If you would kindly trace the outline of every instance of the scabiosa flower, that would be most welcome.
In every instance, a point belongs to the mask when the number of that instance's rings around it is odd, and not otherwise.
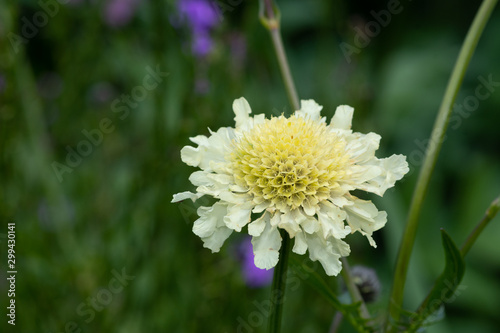
[[[190,181],[197,187],[196,193],[184,192],[174,195],[172,202],[177,202],[188,198],[194,201],[207,194],[219,200],[212,206],[198,208],[199,219],[194,222],[193,232],[203,240],[204,246],[216,253],[233,231],[240,232],[246,225],[252,238],[255,265],[260,268],[270,269],[277,264],[282,240],[279,229],[285,230],[294,241],[293,252],[304,255],[307,250],[312,261],[320,261],[327,275],[337,275],[341,269],[340,258],[350,254],[349,245],[343,240],[347,235],[357,231],[366,236],[371,246],[376,247],[371,234],[385,225],[387,218],[386,212],[378,210],[372,202],[360,199],[350,193],[355,189],[374,193],[381,196],[409,171],[405,155],[395,155],[382,159],[375,157],[381,137],[374,133],[362,134],[350,130],[354,108],[345,105],[339,106],[329,124],[320,115],[322,107],[312,100],[301,101],[301,108],[288,118],[283,116],[266,119],[263,113],[250,118],[251,110],[249,104],[243,97],[233,102],[236,128],[222,127],[208,137],[201,135],[189,139],[199,147],[186,146],[181,151],[181,158],[187,165],[201,168],[190,176]]]

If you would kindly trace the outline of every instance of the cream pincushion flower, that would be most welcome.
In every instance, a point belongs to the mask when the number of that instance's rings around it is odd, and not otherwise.
[[[348,235],[357,231],[367,237],[370,244],[376,246],[371,234],[385,225],[387,218],[386,212],[378,210],[371,201],[362,200],[350,194],[354,189],[363,190],[381,196],[409,171],[405,156],[396,154],[384,159],[375,158],[375,152],[379,146],[380,136],[374,133],[363,134],[354,132],[350,129],[354,109],[348,106],[339,106],[329,125],[319,116],[322,107],[312,100],[301,101],[301,109],[288,118],[283,116],[266,119],[263,113],[250,118],[251,109],[244,97],[233,102],[236,128],[221,128],[207,137],[202,135],[190,138],[198,147],[185,146],[181,151],[181,158],[187,165],[201,168],[190,176],[190,181],[197,187],[196,193],[184,192],[174,195],[173,203],[189,198],[195,201],[205,194],[220,200],[210,207],[200,207],[198,211],[199,219],[194,222],[193,232],[203,240],[204,246],[216,253],[233,231],[240,232],[247,224],[252,240],[256,267],[269,269],[277,265],[281,240],[279,228],[284,229],[294,241],[293,252],[303,255],[308,249],[311,260],[319,260],[328,275],[337,275],[341,269],[340,257],[347,256],[350,252],[349,245],[342,240]]]

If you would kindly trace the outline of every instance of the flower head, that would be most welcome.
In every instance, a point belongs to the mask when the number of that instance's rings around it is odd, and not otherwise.
[[[387,213],[378,210],[372,202],[360,199],[350,193],[355,189],[374,193],[381,196],[409,171],[405,156],[396,154],[382,160],[374,156],[379,146],[380,136],[374,133],[362,134],[351,131],[351,123],[354,109],[348,106],[339,106],[329,124],[320,115],[322,107],[312,100],[302,101],[301,108],[288,118],[283,116],[266,119],[263,113],[250,118],[251,110],[249,104],[243,97],[233,102],[236,128],[221,128],[208,137],[200,135],[190,139],[199,147],[186,146],[181,151],[181,158],[187,165],[201,168],[190,176],[190,180],[197,188],[196,193],[184,192],[174,195],[173,202],[189,199],[195,200],[207,194],[219,200],[213,206],[198,208],[199,219],[194,222],[193,232],[202,238],[205,247],[217,253],[223,243],[233,231],[240,232],[248,224],[248,232],[252,237],[255,266],[268,269],[277,265],[281,243],[280,229],[285,230],[294,241],[293,252],[303,254],[308,250],[311,260],[319,260],[328,275],[337,275],[341,269],[340,257],[347,256],[350,252],[349,245],[343,240],[347,235],[357,231],[366,236],[371,246],[376,247],[371,234],[384,226],[387,220]]]

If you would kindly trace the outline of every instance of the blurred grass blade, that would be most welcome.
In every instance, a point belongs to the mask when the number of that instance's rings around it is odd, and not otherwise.
[[[441,230],[442,241],[445,254],[445,267],[443,272],[436,281],[433,287],[426,298],[417,310],[410,323],[411,325],[410,331],[413,331],[425,324],[426,319],[437,312],[444,303],[451,302],[455,296],[455,292],[461,281],[465,272],[465,263],[460,251],[451,238],[442,228]]]

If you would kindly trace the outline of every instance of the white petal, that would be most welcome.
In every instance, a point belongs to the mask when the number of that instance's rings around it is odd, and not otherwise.
[[[276,211],[271,218],[270,223],[271,226],[274,227],[278,226],[278,225],[280,222],[282,213],[278,211]]]
[[[199,148],[195,148],[191,146],[186,146],[181,149],[181,160],[188,165],[193,166],[195,167],[199,165],[201,160],[202,156],[199,151]]]
[[[351,135],[347,136],[348,143],[347,144],[346,149],[352,161],[358,163],[362,163],[374,158],[376,150],[379,148],[379,144],[381,139],[380,135],[373,133],[364,134],[358,133],[354,133]]]
[[[229,205],[227,210],[227,214],[224,218],[224,221],[227,227],[236,231],[240,232],[242,228],[250,222],[251,211],[254,205],[252,201],[248,201],[247,203],[234,205]]]
[[[209,249],[216,253],[220,251],[220,249],[225,241],[231,234],[234,231],[226,227],[222,226],[222,227],[216,229],[214,233],[209,237],[207,237],[202,239],[204,243],[204,247]]]
[[[332,196],[331,197],[329,200],[338,207],[343,207],[344,205],[348,205],[353,203],[347,199],[341,194],[339,192],[339,194]]]
[[[186,199],[190,199],[194,202],[202,196],[205,194],[201,193],[194,193],[187,191],[179,193],[175,194],[174,194],[173,198],[172,203],[181,201]]]
[[[212,135],[207,139],[202,136],[198,136],[190,140],[200,145],[196,148],[189,146],[183,147],[181,151],[181,158],[183,162],[191,166],[197,167],[197,166],[204,170],[211,170],[210,165],[212,163],[218,163],[227,164],[225,158],[231,146],[231,140],[235,137],[234,130],[231,128],[222,127],[216,132],[211,132]]]
[[[314,261],[319,260],[328,276],[335,276],[341,271],[342,267],[340,260],[341,257],[346,256],[350,253],[349,245],[343,241],[331,237],[326,240],[320,235],[318,233],[311,235],[305,235],[310,257],[310,259]]]
[[[305,119],[310,119],[316,121],[320,121],[320,113],[323,108],[323,106],[318,105],[315,101],[311,99],[312,100],[301,100],[301,109],[297,111],[296,110],[296,115],[301,117]]]
[[[379,211],[372,202],[363,200],[354,197],[353,205],[343,207],[347,214],[347,221],[353,231],[358,231],[362,234],[367,237],[371,246],[376,247],[376,244],[371,236],[372,236],[373,232],[383,227],[387,220],[387,215],[385,211]]]
[[[211,249],[214,252],[218,252],[226,239],[227,239],[232,232],[232,230],[227,228],[223,223],[223,219],[227,212],[226,205],[218,202],[211,207],[200,207],[197,212],[200,218],[196,220],[193,226],[193,232],[201,238],[204,243],[204,247]]]
[[[251,196],[245,193],[244,194],[240,193],[234,193],[229,190],[225,188],[223,190],[218,193],[218,197],[222,200],[233,204],[244,204],[244,203],[252,200]]]
[[[296,234],[293,248],[292,249],[293,252],[301,255],[305,254],[305,253],[307,249],[307,245],[304,233],[302,232],[300,232]]]
[[[264,201],[261,203],[256,205],[253,210],[252,212],[255,213],[260,213],[269,208],[270,204],[270,202],[268,201]]]
[[[354,109],[351,107],[347,105],[340,105],[342,106],[338,106],[336,110],[334,115],[331,120],[330,125],[332,128],[336,128],[346,130],[350,130],[351,128]]]
[[[266,225],[270,223],[270,213],[266,212],[263,214],[258,218],[254,221],[248,225],[248,231],[249,235],[254,236],[260,236],[264,229]]]
[[[301,231],[299,224],[297,220],[299,214],[303,216],[302,214],[298,213],[298,209],[295,209],[281,215],[281,219],[278,225],[278,227],[287,231],[290,237],[291,238],[295,237],[295,234],[300,231]]]
[[[317,205],[312,205],[310,201],[309,201],[307,197],[306,200],[303,201],[302,206],[303,209],[306,214],[310,216],[313,216],[316,212]]]
[[[212,182],[210,178],[208,178],[209,174],[208,172],[202,171],[194,171],[189,177],[190,182],[194,185],[196,186],[200,186],[212,184]]]
[[[380,167],[376,165],[352,165],[349,169],[350,174],[340,183],[344,183],[351,184],[354,188],[361,189],[367,191],[372,191],[367,189],[370,182],[374,179],[378,177],[383,174],[384,170]]]
[[[208,173],[207,177],[212,180],[218,183],[226,185],[233,184],[234,182],[234,178],[232,175],[224,174],[212,173]]]
[[[310,234],[317,232],[319,229],[319,224],[318,220],[314,217],[306,214],[302,211],[300,210],[296,210],[297,212],[295,216],[296,222],[301,226],[304,231]]]
[[[198,208],[197,212],[200,217],[194,222],[193,228],[193,232],[198,236],[202,238],[207,237],[213,234],[216,228],[218,219],[223,219],[227,211],[226,206],[220,203],[217,203],[210,207],[203,206]]]
[[[206,136],[202,135],[199,135],[195,137],[190,137],[189,140],[199,145],[207,145],[208,143],[208,138]]]
[[[348,235],[351,231],[350,227],[345,225],[344,221],[346,217],[346,213],[342,210],[331,203],[327,201],[320,204],[320,209],[318,212],[318,220],[321,227],[323,231],[323,238],[327,239],[330,235],[338,239],[341,239]]]
[[[387,189],[393,187],[396,181],[401,179],[409,170],[408,164],[404,155],[393,155],[388,158],[381,159],[373,162],[381,168],[382,172],[379,176],[373,179],[370,183],[376,186],[376,190],[370,192],[376,193],[382,197]]]
[[[253,122],[252,127],[256,125],[264,123],[266,119],[266,115],[264,114],[258,114],[253,117]]]
[[[255,255],[254,260],[255,265],[259,268],[264,269],[269,269],[273,267],[278,263],[279,257],[279,250],[281,246],[281,237],[279,232],[276,227],[271,227],[271,223],[266,223],[266,227],[259,237],[252,237],[253,250]]]
[[[236,115],[234,119],[236,124],[236,128],[244,126],[248,121],[250,119],[249,114],[251,114],[251,109],[249,104],[245,98],[241,97],[242,98],[236,99],[233,103],[233,110],[235,114]]]

